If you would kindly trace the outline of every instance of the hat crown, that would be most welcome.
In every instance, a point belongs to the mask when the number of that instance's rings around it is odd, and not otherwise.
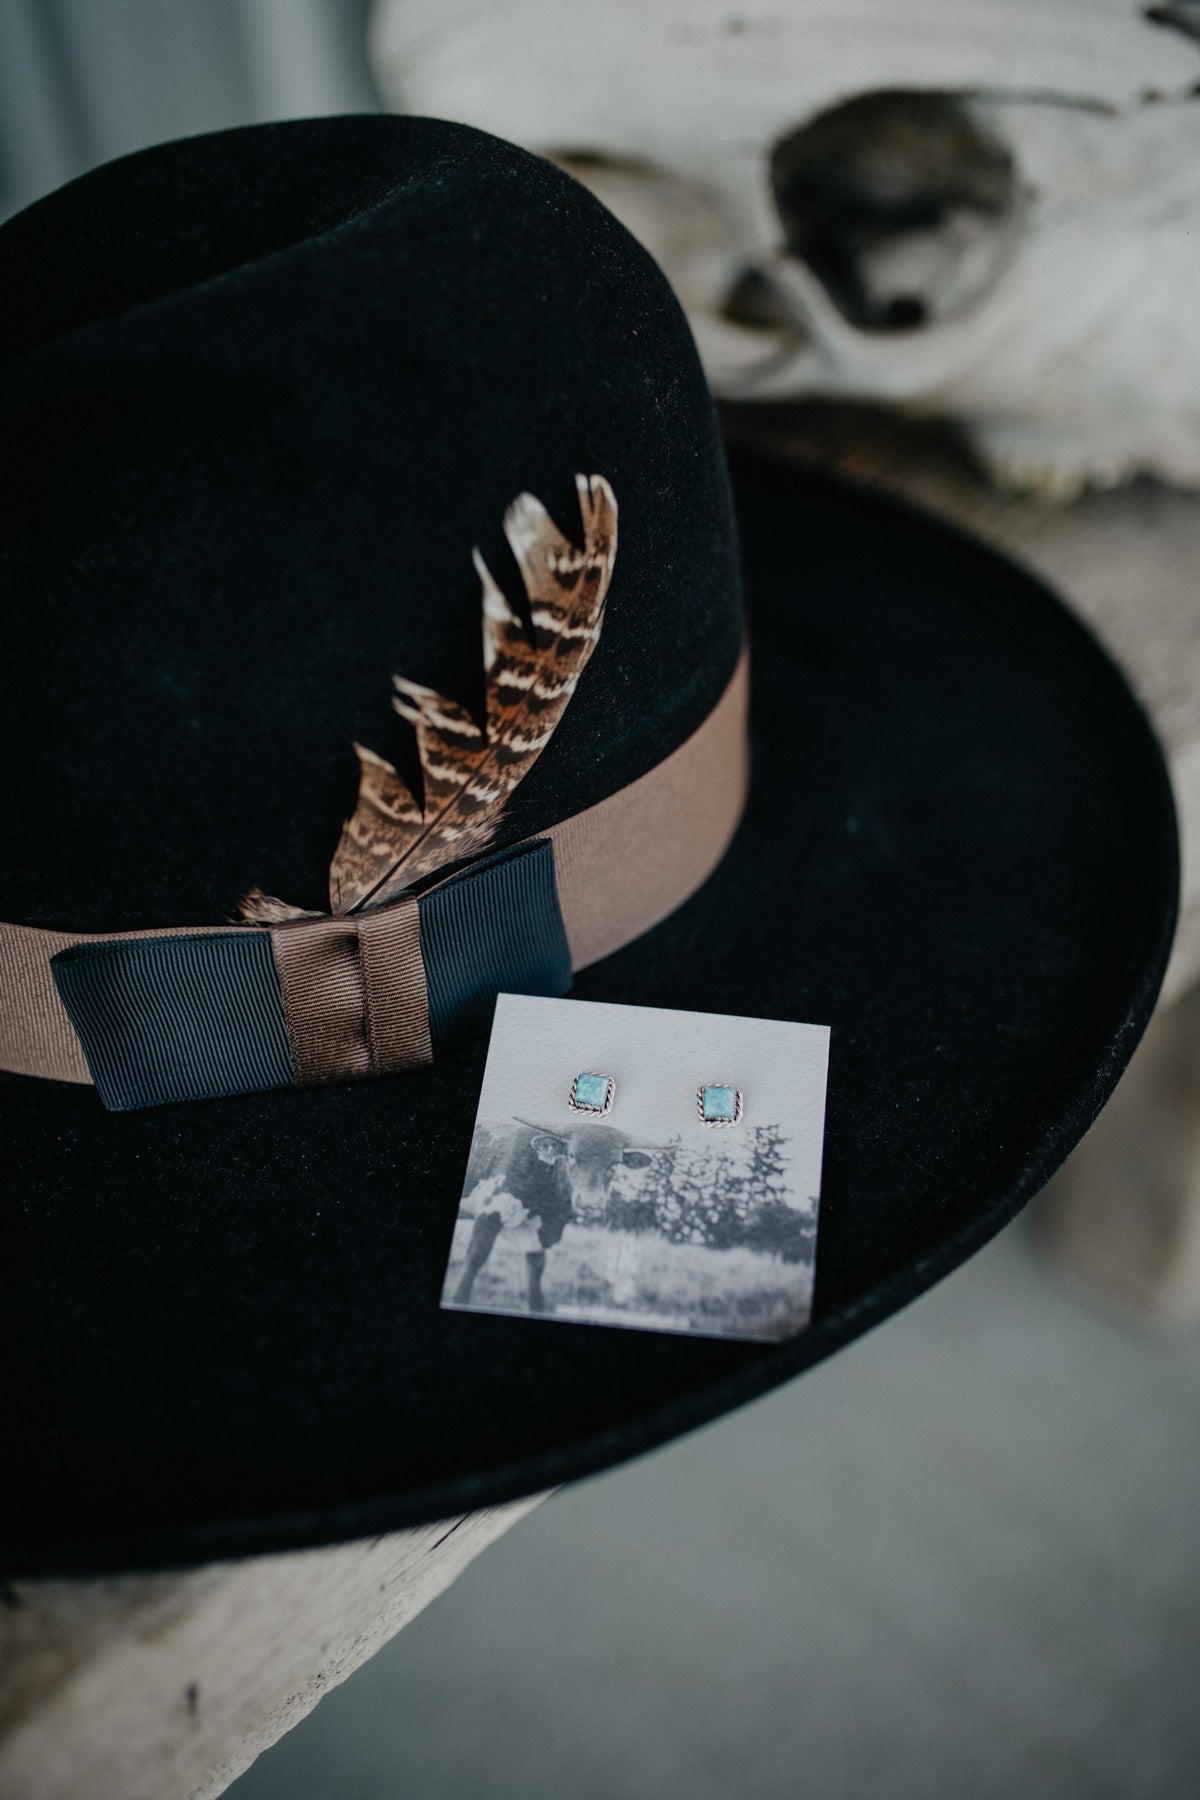
[[[582,542],[575,475],[604,474],[620,504],[620,546],[600,642],[554,738],[512,799],[501,843],[537,831],[615,791],[656,764],[701,723],[729,681],[741,635],[735,535],[717,424],[681,311],[652,261],[585,191],[554,166],[466,127],[413,119],[346,119],[254,128],[167,146],[106,166],[0,229],[0,417],[20,465],[0,504],[8,646],[0,679],[0,743],[10,775],[0,918],[98,931],[219,921],[252,884],[321,909],[331,852],[355,798],[357,739],[416,778],[411,728],[390,709],[392,673],[429,685],[480,715],[484,696],[476,546],[515,604],[524,591],[500,524],[516,493],[534,492],[567,536]]]

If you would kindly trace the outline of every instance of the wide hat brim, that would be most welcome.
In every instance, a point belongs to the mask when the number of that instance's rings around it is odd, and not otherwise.
[[[575,980],[581,998],[816,1021],[833,1027],[813,1326],[788,1344],[765,1347],[449,1311],[438,1305],[485,1056],[481,1042],[401,1078],[108,1115],[92,1090],[5,1075],[0,1104],[17,1209],[6,1222],[5,1483],[0,1566],[13,1573],[164,1565],[350,1538],[463,1512],[565,1482],[647,1449],[797,1374],[897,1310],[976,1250],[1044,1184],[1107,1099],[1153,1008],[1175,923],[1177,847],[1170,788],[1153,734],[1118,672],[1082,626],[1032,578],[965,538],[876,496],[791,470],[744,462],[735,471],[753,650],[753,789],[734,847],[702,891],[656,930]]]

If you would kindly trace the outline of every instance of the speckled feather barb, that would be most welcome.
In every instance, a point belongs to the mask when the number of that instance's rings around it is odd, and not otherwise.
[[[457,703],[408,678],[395,675],[395,709],[415,726],[423,783],[421,803],[389,762],[357,743],[361,777],[356,808],[344,828],[330,868],[330,904],[336,916],[391,902],[435,871],[481,853],[495,838],[509,795],[530,770],[557,727],[598,640],[617,549],[617,503],[603,476],[576,476],[584,539],[581,549],[564,536],[537,498],[524,492],[509,506],[503,525],[529,598],[532,636],[475,550],[474,561],[482,583],[486,711],[482,725]],[[311,916],[255,889],[242,900],[241,917],[261,924]]]

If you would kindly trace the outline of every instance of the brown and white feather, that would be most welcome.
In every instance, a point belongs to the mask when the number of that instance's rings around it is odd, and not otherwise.
[[[415,728],[424,791],[420,804],[392,764],[357,744],[361,781],[355,810],[345,825],[330,869],[330,901],[334,914],[348,914],[393,900],[439,869],[480,853],[495,839],[508,798],[539,757],[559,723],[598,640],[617,547],[617,505],[611,487],[602,476],[576,476],[584,540],[580,548],[561,532],[540,502],[528,492],[517,497],[505,514],[504,529],[528,595],[532,633],[515,611],[476,550],[473,560],[481,581],[485,711],[482,725],[457,703],[407,677],[394,676],[394,706]],[[255,891],[243,903],[243,916],[264,923],[304,915]]]
[[[297,907],[266,894],[255,885],[240,901],[238,911],[238,922],[268,926],[274,924],[289,923],[308,918],[317,918],[325,915]]]

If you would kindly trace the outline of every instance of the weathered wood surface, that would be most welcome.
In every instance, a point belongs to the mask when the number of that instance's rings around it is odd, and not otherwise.
[[[470,1561],[538,1503],[539,1496],[505,1507],[330,1549],[253,1558],[180,1573],[85,1580],[20,1581],[0,1590],[0,1795],[5,1800],[207,1800],[223,1791],[234,1778],[452,1582]]]
[[[1070,1276],[1137,1316],[1165,1328],[1194,1325],[1200,1303],[1200,990],[1199,986],[1155,1017],[1116,1094],[1047,1195],[1046,1221],[1052,1254]]]

